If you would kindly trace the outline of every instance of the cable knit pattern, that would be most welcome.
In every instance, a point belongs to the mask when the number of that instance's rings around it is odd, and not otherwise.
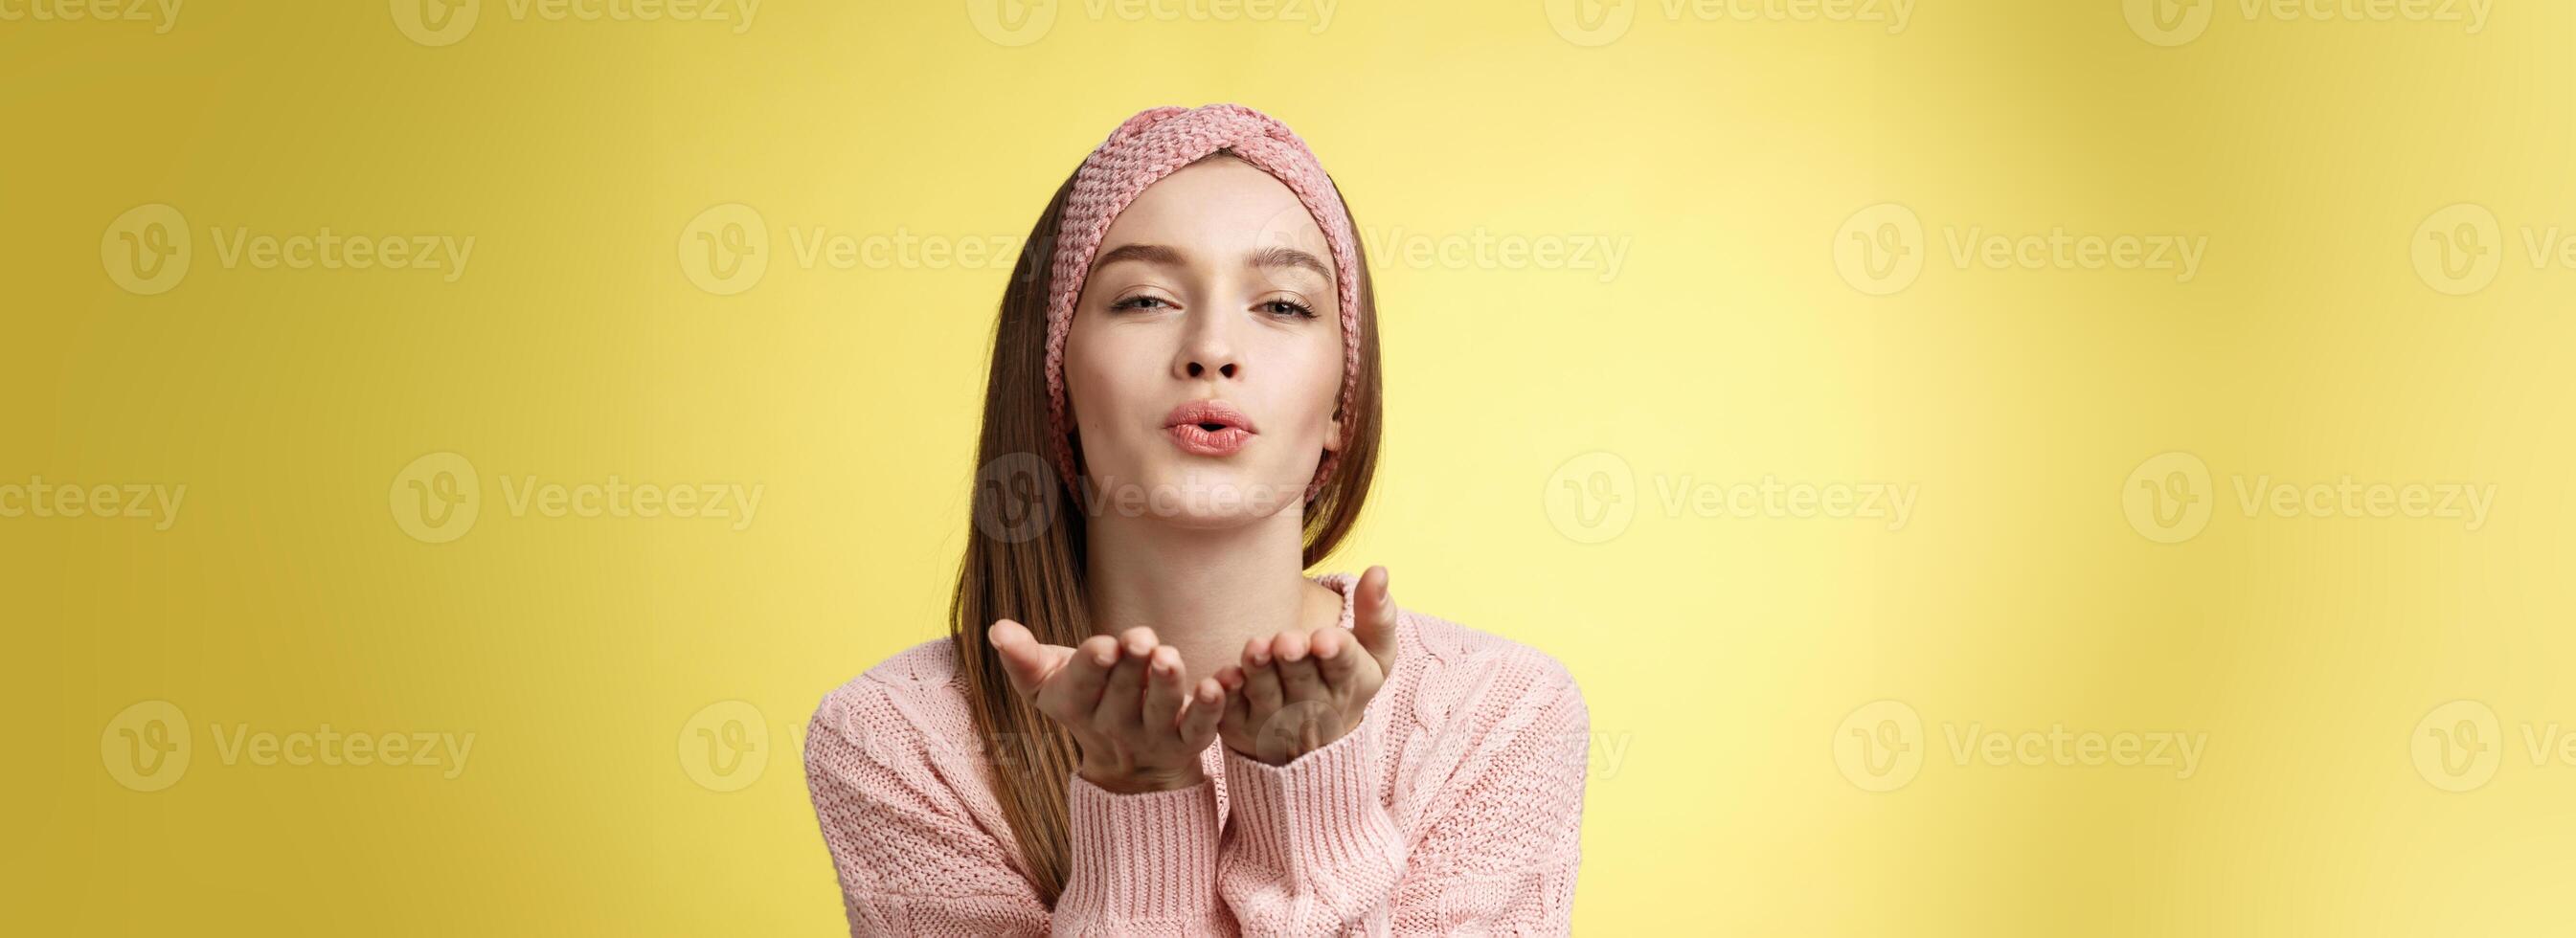
[[[1358,248],[1353,226],[1330,179],[1302,140],[1282,123],[1252,108],[1234,104],[1212,104],[1194,109],[1172,106],[1147,109],[1128,118],[1078,166],[1072,191],[1068,194],[1051,269],[1045,375],[1050,395],[1050,427],[1058,470],[1069,490],[1081,492],[1070,443],[1071,427],[1063,379],[1063,356],[1071,319],[1094,257],[1111,222],[1148,186],[1182,167],[1224,148],[1278,179],[1297,196],[1322,231],[1333,258],[1345,357],[1340,407],[1346,410],[1356,390],[1359,368]],[[1337,463],[1339,451],[1327,450],[1304,497],[1313,500]]]
[[[838,874],[852,935],[1239,935],[1566,934],[1577,871],[1589,736],[1588,709],[1571,675],[1550,655],[1503,638],[1399,607],[1397,667],[1351,733],[1281,766],[1268,766],[1234,753],[1219,740],[1201,755],[1210,780],[1178,791],[1120,795],[1071,776],[1072,874],[1055,909],[1047,909],[1028,879],[975,734],[948,638],[914,645],[830,693],[815,712],[805,744],[806,773],[818,820]],[[1352,625],[1357,575],[1340,571],[1315,578],[1343,595],[1342,628]]]

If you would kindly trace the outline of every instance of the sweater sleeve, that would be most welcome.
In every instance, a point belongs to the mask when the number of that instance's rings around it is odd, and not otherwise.
[[[1219,889],[1246,934],[1569,933],[1572,895],[1578,864],[1589,713],[1576,686],[1562,668],[1548,660],[1509,709],[1477,732],[1467,758],[1425,803],[1422,825],[1409,842],[1377,795],[1384,768],[1386,727],[1366,722],[1339,740],[1280,766],[1269,766],[1227,751],[1227,776],[1235,817],[1220,860]]]
[[[1000,841],[972,816],[932,763],[930,744],[879,692],[843,692],[826,699],[809,726],[804,753],[810,793],[837,874],[852,935],[1168,935],[1233,934],[1233,922],[1213,893],[1218,828],[1213,781],[1178,791],[1128,795],[1110,793],[1076,776],[1069,780],[1071,878],[1051,912]]]
[[[1056,907],[1055,935],[1235,935],[1236,923],[1216,895],[1215,880],[1220,832],[1216,811],[1216,782],[1208,778],[1189,788],[1160,792],[1116,795],[1076,774],[1069,779],[1068,802],[1072,821],[1069,882]]]
[[[809,793],[838,878],[851,935],[1045,935],[1050,930],[1049,912],[1033,885],[1015,870],[1001,844],[973,822],[963,805],[930,768],[928,746],[881,692],[860,682],[828,696],[809,723],[804,754]]]

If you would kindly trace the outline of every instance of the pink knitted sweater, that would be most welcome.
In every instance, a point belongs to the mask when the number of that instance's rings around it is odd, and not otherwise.
[[[1209,780],[1188,790],[1114,795],[1075,775],[1067,780],[1072,824],[1070,881],[1052,911],[1041,901],[991,786],[947,637],[910,647],[828,694],[812,718],[804,752],[811,797],[838,876],[852,935],[1566,934],[1577,872],[1589,733],[1587,704],[1567,671],[1552,657],[1516,642],[1399,607],[1397,666],[1354,731],[1279,767],[1243,758],[1218,740],[1202,756]],[[1356,575],[1343,571],[1315,578],[1343,595],[1342,627],[1353,623]]]

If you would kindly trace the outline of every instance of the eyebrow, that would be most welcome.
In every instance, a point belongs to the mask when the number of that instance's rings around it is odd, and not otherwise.
[[[1290,267],[1307,269],[1330,282],[1333,276],[1332,269],[1313,254],[1287,246],[1273,245],[1259,249],[1247,257],[1247,265],[1255,268]]]
[[[1246,256],[1245,266],[1255,268],[1301,268],[1311,271],[1329,281],[1333,279],[1333,270],[1314,254],[1291,247],[1272,245],[1255,250]],[[1181,266],[1186,263],[1184,255],[1176,249],[1163,245],[1132,243],[1123,245],[1101,254],[1092,266],[1096,270],[1118,263],[1131,261],[1164,266]]]
[[[1094,269],[1104,268],[1120,262],[1134,261],[1165,266],[1180,266],[1185,262],[1177,250],[1160,245],[1130,243],[1123,245],[1101,255],[1093,265]]]

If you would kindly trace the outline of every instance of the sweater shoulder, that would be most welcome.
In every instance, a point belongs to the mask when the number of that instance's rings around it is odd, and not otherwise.
[[[887,742],[901,742],[907,749],[926,739],[962,738],[971,733],[972,717],[957,673],[952,638],[942,637],[913,645],[894,653],[827,693],[813,715],[807,741],[834,736],[867,745],[881,755]]]
[[[1509,710],[1564,703],[1582,706],[1581,691],[1570,670],[1557,657],[1526,643],[1415,610],[1399,609],[1404,652],[1415,660],[1411,667],[1399,662],[1399,673],[1410,671],[1417,704],[1426,718],[1468,711],[1494,716]]]
[[[1436,673],[1462,671],[1487,674],[1510,673],[1572,684],[1571,672],[1555,656],[1526,643],[1416,610],[1402,609],[1400,619],[1406,639],[1403,645],[1406,651],[1417,651],[1427,670]]]

